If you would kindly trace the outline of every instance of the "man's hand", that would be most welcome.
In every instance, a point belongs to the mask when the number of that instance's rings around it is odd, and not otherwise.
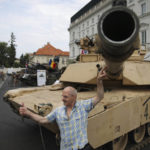
[[[19,112],[21,116],[28,116],[29,117],[30,112],[24,105],[24,104],[23,102],[20,108],[19,107]]]
[[[34,113],[27,109],[28,108],[24,106],[24,104],[23,102],[20,108],[19,107],[19,112],[21,116],[26,116],[35,121],[41,124],[49,123],[49,122],[46,117],[43,117],[39,115]]]
[[[106,71],[107,67],[103,67],[105,68],[102,68],[98,74],[97,79],[99,81],[105,79],[103,78],[107,76]]]

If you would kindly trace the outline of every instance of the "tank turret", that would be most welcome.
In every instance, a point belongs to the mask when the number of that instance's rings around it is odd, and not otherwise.
[[[89,54],[98,53],[102,54],[103,57],[106,65],[108,68],[107,73],[110,78],[118,78],[121,73],[123,70],[123,64],[125,60],[126,60],[133,54],[134,50],[136,50],[140,49],[139,32],[139,20],[136,14],[131,10],[126,7],[119,6],[115,6],[104,13],[100,19],[97,26],[98,34],[95,35],[95,41],[93,38],[91,39],[87,36],[79,41],[74,42],[81,47],[81,49],[87,50]]]

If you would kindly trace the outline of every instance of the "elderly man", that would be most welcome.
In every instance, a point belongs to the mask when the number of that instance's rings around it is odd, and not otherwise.
[[[88,144],[87,133],[87,123],[88,113],[93,109],[95,105],[103,99],[104,93],[102,81],[102,78],[106,76],[105,69],[104,67],[99,73],[97,77],[97,95],[93,98],[87,100],[77,101],[76,102],[77,94],[77,90],[72,87],[67,87],[63,90],[62,95],[62,100],[64,104],[64,106],[58,108],[45,117],[30,112],[23,104],[19,111],[22,116],[27,116],[41,124],[43,124],[51,122],[56,121],[60,130],[61,140],[60,150],[90,150],[92,149],[90,145]]]

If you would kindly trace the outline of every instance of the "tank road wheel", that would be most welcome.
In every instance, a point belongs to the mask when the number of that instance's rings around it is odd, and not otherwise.
[[[127,144],[128,140],[128,134],[124,134],[126,135],[120,137],[116,139],[112,142],[112,150],[124,150]]]
[[[147,123],[146,128],[148,137],[149,135],[150,137],[150,123]]]
[[[135,143],[140,143],[143,139],[145,135],[145,125],[142,126],[134,130],[132,134],[133,134],[133,139]]]

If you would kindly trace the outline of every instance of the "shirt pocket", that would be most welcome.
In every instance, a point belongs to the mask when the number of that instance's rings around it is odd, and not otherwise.
[[[74,123],[76,130],[80,130],[82,127],[84,123],[84,118],[81,116],[77,116],[75,117],[74,118]]]
[[[64,119],[59,119],[58,124],[59,122],[60,127],[63,128],[69,127],[69,121],[63,118]]]

